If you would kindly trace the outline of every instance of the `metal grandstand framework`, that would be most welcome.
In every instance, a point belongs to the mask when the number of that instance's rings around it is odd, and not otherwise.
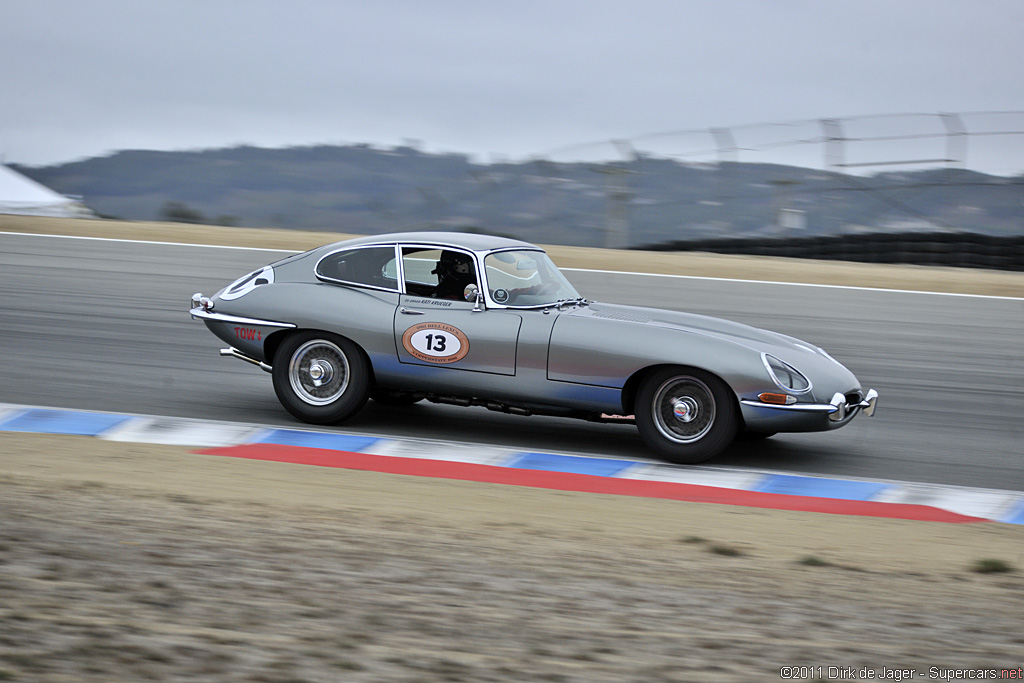
[[[631,138],[577,144],[554,149],[537,156],[554,161],[628,161],[639,156],[667,157],[690,163],[761,162],[817,168],[843,173],[869,173],[894,168],[954,167],[966,168],[996,175],[1024,175],[1024,111],[999,111],[877,114],[678,130],[642,135]]]

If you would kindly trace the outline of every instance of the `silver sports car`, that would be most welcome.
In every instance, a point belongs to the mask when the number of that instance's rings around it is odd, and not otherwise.
[[[603,421],[634,422],[644,442],[659,455],[676,463],[696,463],[716,455],[740,434],[759,437],[776,433],[830,430],[846,425],[859,413],[874,414],[878,393],[863,389],[854,375],[820,348],[791,337],[715,318],[671,311],[594,302],[583,298],[539,247],[521,241],[475,234],[419,232],[365,237],[323,246],[267,265],[235,281],[213,296],[193,295],[190,313],[229,346],[219,353],[252,363],[272,374],[274,389],[282,405],[298,419],[315,424],[340,423],[360,410],[368,398],[397,407],[421,400],[488,409],[521,415],[544,414]]]

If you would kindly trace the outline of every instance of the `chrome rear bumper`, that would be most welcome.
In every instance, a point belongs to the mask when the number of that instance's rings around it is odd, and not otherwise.
[[[206,310],[201,307],[194,307],[189,312],[192,318],[201,320],[253,326],[269,327],[285,329],[296,328],[296,324],[260,319],[217,313]]]
[[[200,293],[194,293],[191,299],[191,306],[189,312],[193,319],[257,326],[288,329],[297,327],[292,323],[283,322],[225,314],[214,312],[215,304],[211,298],[204,296]]]

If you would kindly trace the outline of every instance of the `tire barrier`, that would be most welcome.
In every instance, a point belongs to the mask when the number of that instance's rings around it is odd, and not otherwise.
[[[674,241],[633,247],[633,249],[655,251],[699,251],[724,254],[755,255],[794,258],[992,269],[1024,272],[1024,236],[996,236],[974,233],[940,232],[908,232],[904,233],[871,233],[830,236],[801,237],[725,238]]]

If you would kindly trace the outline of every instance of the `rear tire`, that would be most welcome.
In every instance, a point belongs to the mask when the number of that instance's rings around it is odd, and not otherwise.
[[[368,397],[371,384],[371,372],[369,362],[360,348],[349,340],[327,333],[310,331],[293,334],[286,338],[275,354],[272,373],[275,392],[285,409],[300,420],[314,424],[334,424],[348,419],[362,408]]]
[[[641,383],[636,399],[635,410],[636,424],[641,437],[648,447],[669,461],[680,464],[694,464],[712,458],[726,448],[736,436],[739,428],[738,410],[732,392],[724,382],[713,375],[699,370],[679,367],[662,369],[651,374]]]

